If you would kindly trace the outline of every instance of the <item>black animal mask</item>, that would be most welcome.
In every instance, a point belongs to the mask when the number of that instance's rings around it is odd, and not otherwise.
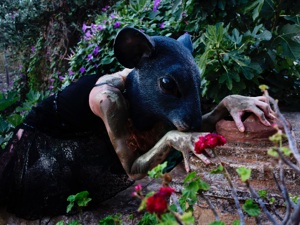
[[[136,29],[127,27],[122,29],[118,34],[115,40],[114,49],[115,55],[121,64],[126,67],[135,69],[128,75],[126,82],[126,96],[130,104],[130,115],[134,124],[138,129],[143,130],[149,129],[156,122],[163,121],[181,131],[200,130],[201,124],[200,85],[200,77],[199,70],[192,55],[193,48],[190,36],[188,34],[184,34],[176,40],[171,38],[160,36],[148,36]]]

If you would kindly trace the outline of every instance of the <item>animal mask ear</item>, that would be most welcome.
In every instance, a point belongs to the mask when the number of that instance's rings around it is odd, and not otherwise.
[[[188,34],[186,33],[182,35],[176,40],[178,41],[182,44],[192,53],[193,51],[193,46],[191,38],[192,37]]]
[[[119,31],[116,37],[114,44],[114,53],[119,62],[126,68],[133,68],[137,66],[140,61],[143,57],[149,57],[154,50],[154,43],[149,36],[146,35],[136,29],[128,27],[126,27]]]

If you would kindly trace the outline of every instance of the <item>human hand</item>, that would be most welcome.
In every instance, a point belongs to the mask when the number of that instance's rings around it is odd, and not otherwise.
[[[230,95],[223,99],[221,103],[225,106],[235,122],[236,125],[240,132],[244,132],[245,130],[244,124],[243,124],[242,120],[242,116],[247,112],[251,112],[253,113],[259,118],[260,122],[266,126],[270,126],[272,124],[268,121],[275,118],[274,112],[271,108],[267,97],[263,96],[253,97],[249,97],[237,95]]]
[[[190,170],[190,162],[189,162],[191,154],[192,153],[204,163],[206,164],[210,164],[211,163],[208,157],[206,157],[203,153],[205,153],[206,153],[210,156],[208,152],[202,151],[204,152],[199,154],[198,155],[195,151],[195,144],[199,139],[200,136],[204,136],[208,134],[209,133],[199,132],[181,132],[176,130],[172,130],[167,133],[166,136],[167,141],[171,147],[181,152],[183,156],[184,161],[185,169],[188,173]]]

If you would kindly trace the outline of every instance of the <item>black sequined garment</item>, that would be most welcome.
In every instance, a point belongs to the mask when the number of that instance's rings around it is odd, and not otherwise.
[[[21,217],[29,219],[35,219],[40,217],[65,213],[67,204],[67,196],[88,190],[92,199],[92,204],[96,204],[113,196],[125,189],[133,183],[126,174],[110,142],[102,120],[91,112],[88,101],[90,91],[99,77],[95,76],[85,76],[61,92],[46,99],[37,106],[33,108],[22,124],[16,128],[16,133],[21,127],[24,131],[20,141],[15,134],[4,151],[0,152],[0,204],[4,204],[8,211],[12,212]]]

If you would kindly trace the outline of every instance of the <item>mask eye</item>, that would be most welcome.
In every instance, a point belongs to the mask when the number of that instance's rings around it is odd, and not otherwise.
[[[159,79],[159,85],[160,87],[165,93],[173,95],[177,97],[180,97],[180,93],[179,91],[176,83],[172,78],[168,77],[163,77]]]

